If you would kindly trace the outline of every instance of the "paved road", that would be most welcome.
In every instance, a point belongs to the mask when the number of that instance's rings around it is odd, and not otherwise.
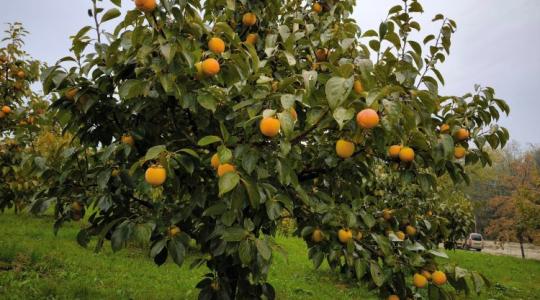
[[[520,248],[519,243],[504,243],[504,249],[497,247],[493,241],[485,241],[484,243],[485,247],[482,251],[486,253],[497,255],[502,255],[513,256],[521,258],[521,252]],[[524,244],[525,256],[527,259],[531,259],[540,260],[540,247],[530,244]]]

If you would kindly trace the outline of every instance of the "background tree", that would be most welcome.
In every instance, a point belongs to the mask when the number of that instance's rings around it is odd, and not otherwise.
[[[502,241],[519,241],[523,259],[525,256],[523,245],[524,242],[533,242],[535,234],[538,234],[539,222],[538,213],[540,213],[540,191],[538,171],[533,155],[534,151],[531,151],[518,156],[508,155],[505,165],[506,169],[501,180],[510,192],[509,195],[496,196],[489,200],[488,204],[494,212],[486,231],[488,235]]]
[[[0,47],[0,166],[1,173],[0,186],[0,211],[15,206],[16,213],[28,203],[32,193],[32,187],[37,186],[36,181],[27,177],[21,169],[20,164],[23,158],[24,154],[32,151],[31,142],[39,130],[38,119],[45,111],[48,105],[40,96],[31,89],[30,85],[38,79],[40,63],[36,60],[32,60],[22,48],[24,44],[23,40],[27,32],[20,23],[9,24]]]
[[[92,236],[98,237],[97,250],[109,239],[115,251],[135,237],[151,241],[151,255],[157,264],[163,264],[168,257],[181,266],[189,248],[198,254],[191,266],[206,265],[211,271],[198,285],[201,299],[230,299],[275,298],[275,290],[266,280],[276,246],[273,237],[283,216],[296,218],[299,234],[306,240],[311,258],[318,267],[325,258],[331,267],[379,289],[381,296],[449,298],[453,290],[440,287],[448,281],[456,290],[479,290],[485,283],[480,274],[437,264],[437,244],[445,219],[429,212],[436,206],[437,178],[446,175],[455,183],[471,181],[464,165],[491,163],[488,149],[505,145],[509,132],[495,124],[502,112],[510,112],[505,102],[494,97],[494,89],[476,87],[474,93],[460,97],[440,95],[438,87],[445,82],[437,67],[449,54],[455,22],[438,14],[434,20],[442,25],[439,34],[426,36],[422,45],[409,37],[411,32],[420,30],[420,24],[411,17],[424,10],[418,1],[406,1],[392,8],[379,29],[362,32],[350,17],[355,1],[256,1],[138,0],[111,33],[101,31],[102,24],[122,15],[116,7],[105,12],[95,0],[91,12],[95,25],[82,28],[73,38],[72,54],[42,74],[44,90],[56,95],[52,107],[64,131],[73,132],[76,142],[54,183],[54,194],[76,198],[76,202],[57,201],[58,223],[89,213],[89,226],[80,231],[77,241],[86,246]],[[92,27],[97,32],[95,40],[88,34]],[[120,7],[121,1],[110,1]]]

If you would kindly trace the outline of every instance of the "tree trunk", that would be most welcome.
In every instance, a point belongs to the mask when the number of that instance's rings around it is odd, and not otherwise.
[[[519,239],[520,248],[521,252],[522,258],[525,259],[525,254],[523,244],[523,239],[522,235],[519,235],[518,239]]]

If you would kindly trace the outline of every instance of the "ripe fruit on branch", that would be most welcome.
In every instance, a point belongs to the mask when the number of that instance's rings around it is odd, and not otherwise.
[[[149,13],[154,11],[157,5],[156,2],[156,0],[135,0],[135,4],[137,9],[144,12]]]
[[[319,13],[321,13],[323,8],[322,8],[321,4],[317,3],[315,3],[312,8],[313,11],[318,14]]]
[[[449,132],[450,128],[451,127],[447,124],[442,124],[440,127],[440,133],[445,133]]]
[[[224,41],[220,38],[216,37],[214,37],[209,40],[208,45],[209,50],[217,54],[220,54],[224,52],[225,50],[225,45]]]
[[[357,114],[356,119],[356,123],[361,127],[365,129],[370,129],[376,127],[379,123],[380,119],[376,111],[372,109],[368,108],[361,111]]]
[[[212,76],[218,74],[220,70],[220,65],[218,61],[216,59],[212,58],[208,58],[203,61],[201,66],[202,70],[202,71],[205,75]]]
[[[76,201],[74,201],[71,205],[71,210],[75,212],[81,212],[82,210],[82,206],[80,202]]]
[[[354,143],[347,141],[343,139],[341,139],[336,142],[336,152],[338,156],[345,159],[351,157],[355,151],[355,147]]]
[[[170,237],[174,237],[181,233],[181,231],[179,227],[177,226],[171,226],[168,230],[168,234]]]
[[[432,279],[432,275],[429,271],[425,270],[424,269],[421,273],[426,279],[430,280]]]
[[[227,163],[223,164],[220,164],[217,170],[218,176],[221,177],[228,173],[235,172],[236,170],[235,166],[231,164]]]
[[[341,243],[345,244],[349,242],[352,238],[352,231],[348,229],[340,229],[338,232],[338,238]]]
[[[454,134],[455,138],[459,141],[462,141],[468,139],[470,135],[470,131],[464,128],[460,128],[457,132],[456,130],[455,136]]]
[[[322,241],[323,239],[323,235],[321,230],[319,229],[315,229],[312,234],[312,236],[311,238],[313,242],[318,243]]]
[[[410,225],[406,226],[406,227],[405,231],[407,235],[412,236],[416,235],[417,230],[416,229],[416,228]]]
[[[245,42],[248,44],[255,45],[257,42],[258,38],[257,34],[253,33],[251,33],[247,35],[246,38]]]
[[[354,83],[353,88],[355,92],[355,93],[360,94],[363,92],[364,92],[364,88],[360,80],[356,80]]]
[[[441,286],[439,285],[443,285],[447,282],[447,278],[444,272],[440,271],[434,271],[432,275],[432,282],[436,285]]]
[[[391,295],[386,299],[389,300],[400,300],[399,296],[395,295]]]
[[[3,106],[1,110],[3,113],[7,114],[11,113],[11,108],[8,106]]]
[[[130,135],[123,135],[121,138],[121,142],[124,144],[131,145],[129,146],[134,146],[135,142],[133,137]]]
[[[409,147],[404,147],[400,150],[399,155],[399,157],[402,162],[411,162],[413,161],[415,157],[415,153],[413,149]]]
[[[399,158],[399,154],[402,148],[402,146],[400,145],[393,145],[389,147],[388,152],[389,156],[394,159],[395,159]]]
[[[382,215],[384,220],[389,221],[392,217],[392,211],[388,209],[384,209]]]
[[[262,134],[268,137],[274,137],[278,135],[280,130],[280,121],[277,119],[273,117],[266,117],[261,120],[259,127]]]
[[[158,164],[157,165],[153,165],[148,168],[145,173],[145,178],[146,182],[153,186],[158,186],[162,185],[165,181],[167,177],[166,171],[164,167]]]
[[[297,121],[298,117],[296,110],[295,110],[292,106],[289,110],[290,113],[293,120],[293,121]]]
[[[19,70],[16,74],[16,76],[20,79],[24,79],[26,77],[26,73],[22,70]]]
[[[249,13],[245,13],[242,18],[242,21],[245,26],[251,26],[255,25],[257,21],[257,17],[254,13],[248,12]]]
[[[418,288],[423,288],[427,286],[428,282],[427,278],[420,274],[416,273],[413,277],[413,285]]]
[[[220,161],[219,156],[216,152],[211,158],[211,165],[214,169],[218,169],[219,165],[220,165]]]
[[[465,157],[466,153],[466,149],[464,147],[460,146],[456,146],[454,150],[454,156],[456,159],[460,159],[464,157]]]
[[[322,62],[327,60],[328,50],[326,49],[317,49],[315,52],[315,54],[317,61]]]
[[[394,234],[399,238],[397,239],[404,240],[406,237],[405,233],[401,231],[398,231]]]
[[[74,101],[77,94],[78,93],[78,89],[74,87],[72,87],[67,90],[64,95],[66,99],[71,100],[69,101]]]

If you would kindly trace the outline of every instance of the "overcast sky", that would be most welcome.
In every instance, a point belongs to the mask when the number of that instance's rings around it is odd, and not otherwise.
[[[451,55],[441,68],[447,84],[443,89],[444,93],[459,95],[472,91],[475,83],[495,87],[497,97],[508,100],[512,111],[510,117],[502,120],[501,124],[510,130],[511,138],[523,144],[533,143],[540,144],[540,130],[537,129],[540,111],[540,99],[537,99],[540,88],[540,0],[463,0],[441,1],[422,1],[425,11],[419,22],[423,25],[423,35],[437,32],[439,26],[430,24],[431,18],[438,13],[442,13],[458,22],[458,30],[454,37]],[[86,12],[90,5],[90,0],[18,0],[4,1],[0,17],[0,23],[19,21],[31,32],[26,41],[26,49],[33,57],[52,64],[60,58],[68,54],[70,44],[69,37],[91,21]],[[357,6],[354,15],[363,31],[372,28],[377,28],[391,6],[403,2],[400,0],[357,0]],[[131,6],[130,0],[123,0],[125,8]]]

